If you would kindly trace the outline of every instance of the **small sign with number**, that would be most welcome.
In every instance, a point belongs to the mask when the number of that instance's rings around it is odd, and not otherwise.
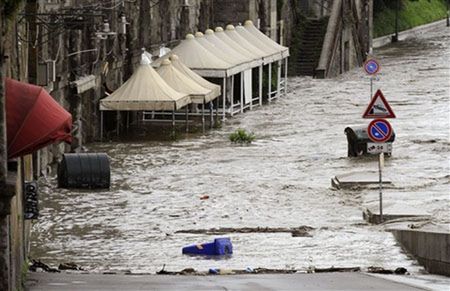
[[[392,152],[392,144],[391,142],[387,143],[369,143],[371,142],[367,143],[367,153],[371,154],[390,153]]]

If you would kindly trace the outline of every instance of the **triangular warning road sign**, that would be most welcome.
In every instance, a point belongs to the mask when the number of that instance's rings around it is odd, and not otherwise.
[[[370,103],[369,104],[362,117],[365,118],[396,118],[395,114],[394,113],[389,104],[385,98],[381,90],[377,90]]]

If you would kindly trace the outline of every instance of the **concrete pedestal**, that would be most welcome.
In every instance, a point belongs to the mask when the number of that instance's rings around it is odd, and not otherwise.
[[[395,204],[391,205],[385,205],[383,208],[383,222],[398,219],[404,218],[419,219],[417,218],[429,219],[431,218],[429,214],[419,209],[413,208],[403,204]],[[368,222],[374,224],[380,224],[381,222],[379,206],[373,206],[366,208],[363,212],[363,218]]]
[[[356,172],[338,175],[331,179],[331,183],[332,187],[339,189],[351,188],[360,187],[377,187],[379,184],[379,175],[377,171],[365,171],[363,172]],[[392,181],[387,177],[383,177],[382,180],[383,187],[387,186],[392,184]]]

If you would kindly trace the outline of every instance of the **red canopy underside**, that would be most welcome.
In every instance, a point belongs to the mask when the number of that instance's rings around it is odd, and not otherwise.
[[[7,130],[8,157],[9,159],[28,154],[40,149],[50,144],[61,141],[65,141],[70,143],[72,139],[71,135],[72,119],[71,114],[61,106],[41,87],[6,78],[6,108]]]

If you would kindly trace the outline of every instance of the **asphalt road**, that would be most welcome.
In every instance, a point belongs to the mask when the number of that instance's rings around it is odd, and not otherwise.
[[[61,274],[39,273],[29,273],[26,290],[32,291],[43,290],[127,290],[202,290],[256,290],[260,291],[271,290],[397,290],[424,290],[361,273],[331,273],[321,274],[245,275],[190,276],[143,275],[112,275],[90,274]]]

